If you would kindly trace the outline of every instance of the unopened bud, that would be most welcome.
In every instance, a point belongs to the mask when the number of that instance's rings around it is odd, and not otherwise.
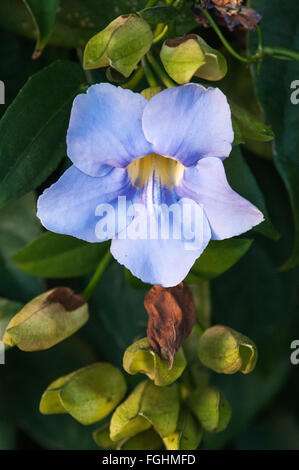
[[[210,432],[220,432],[226,428],[231,418],[231,408],[223,393],[214,387],[206,387],[192,392],[188,398],[188,402],[190,407],[200,422],[204,429]]]
[[[121,372],[115,367],[108,363],[96,363],[78,370],[56,380],[48,387],[41,398],[40,407],[40,412],[44,414],[54,414],[67,413],[82,424],[87,425],[97,422],[104,418],[115,408],[125,395],[126,391],[126,382]]]
[[[175,432],[179,413],[179,399],[178,388],[176,384],[166,387],[157,387],[151,382],[145,381],[140,383],[126,400],[117,408],[112,416],[110,424],[110,438],[114,441],[134,436],[148,429],[153,426],[156,432],[163,438]]]
[[[158,354],[151,349],[149,342],[147,338],[144,338],[132,344],[125,352],[123,362],[123,367],[129,374],[144,373],[158,386],[165,386],[170,384],[179,378],[183,372],[186,366],[186,361],[182,347],[175,356],[172,368],[170,369],[167,361],[161,359]]]
[[[85,324],[89,317],[87,304],[81,296],[75,295],[73,291],[66,287],[58,287],[38,296],[28,303],[12,318],[7,327],[3,338],[3,342],[11,346],[15,345],[20,349],[24,351],[37,351],[47,349],[62,341],[73,334]]]
[[[130,75],[142,57],[147,53],[151,46],[153,38],[151,29],[147,22],[137,15],[131,14],[120,16],[113,21],[103,30],[91,38],[85,47],[83,65],[85,69],[94,69],[109,66],[109,65],[126,77]]]
[[[167,450],[196,450],[200,443],[202,436],[202,429],[200,425],[193,416],[190,411],[184,410],[180,413],[177,425],[176,431],[172,434],[163,439],[163,441]]]
[[[250,373],[255,367],[257,359],[257,350],[256,346],[252,340],[238,332],[222,325],[216,325],[206,330],[200,338],[198,351],[201,362],[207,367],[219,373],[232,374],[240,371],[245,374]]]
[[[162,440],[159,435],[155,432],[153,428],[150,428],[149,430],[142,432],[120,444],[117,449],[126,450],[135,450],[133,451],[143,450],[147,451],[152,450],[159,450],[163,448],[163,444]]]
[[[160,55],[163,64],[167,72],[173,80],[180,84],[188,83],[194,75],[204,79],[214,81],[222,79],[225,75],[227,71],[227,66],[225,58],[220,52],[212,48],[200,37],[194,34],[190,34],[183,37],[164,41]]]

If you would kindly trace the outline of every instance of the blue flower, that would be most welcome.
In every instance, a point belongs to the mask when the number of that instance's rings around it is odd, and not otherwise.
[[[108,84],[91,85],[86,94],[80,94],[74,100],[67,137],[68,155],[73,164],[58,181],[45,191],[38,200],[38,216],[45,227],[52,232],[70,235],[91,242],[98,242],[112,237],[111,251],[116,260],[127,267],[133,274],[147,283],[162,285],[166,287],[176,285],[184,279],[195,261],[201,254],[211,239],[219,240],[235,236],[247,231],[263,220],[263,215],[256,207],[232,190],[227,181],[222,160],[230,154],[233,137],[230,109],[223,93],[217,88],[206,89],[196,84],[190,84],[162,91],[148,102],[142,95]],[[114,223],[106,217],[105,223],[111,222],[109,231],[101,237],[97,228],[104,215],[98,207],[112,207],[119,223]],[[170,230],[181,236],[164,236],[161,232],[162,223],[167,222]],[[131,214],[125,221],[120,211],[120,201],[126,200],[126,209]],[[135,232],[147,226],[147,236],[139,236]],[[178,207],[186,210],[165,212],[166,207]],[[148,226],[154,227],[155,236],[148,236]]]

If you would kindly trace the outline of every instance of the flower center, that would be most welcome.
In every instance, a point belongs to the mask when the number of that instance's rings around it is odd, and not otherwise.
[[[127,167],[128,174],[134,186],[140,188],[144,186],[152,175],[159,178],[162,185],[171,188],[178,185],[182,178],[184,171],[184,166],[179,162],[173,159],[169,158],[153,153],[152,153],[129,164]]]

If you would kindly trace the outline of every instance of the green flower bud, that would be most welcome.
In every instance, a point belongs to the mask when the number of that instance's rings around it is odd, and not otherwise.
[[[188,83],[194,75],[204,79],[213,81],[222,79],[225,75],[227,71],[227,65],[224,56],[218,51],[212,48],[201,38],[193,33],[184,37],[167,40],[163,44],[160,55],[163,64],[167,72],[173,80],[180,84]]]
[[[168,363],[160,358],[151,348],[147,338],[144,338],[132,344],[125,352],[123,362],[123,367],[129,374],[144,373],[158,386],[162,386],[169,385],[180,377],[186,366],[186,362],[183,350],[181,348],[175,356],[172,368],[170,370]]]
[[[185,410],[180,413],[177,425],[176,431],[172,434],[163,439],[163,441],[167,450],[196,450],[200,443],[202,436],[202,430],[200,425],[194,418],[191,412]]]
[[[75,419],[85,426],[99,421],[107,416],[117,405],[123,398],[126,392],[126,382],[121,372],[113,366],[107,363],[96,363],[80,369],[56,380],[49,386],[42,396],[40,404],[40,413],[47,414],[68,413]]]
[[[217,50],[210,47],[202,38],[198,36],[198,41],[203,52],[205,57],[205,64],[196,71],[195,76],[207,80],[212,81],[216,81],[220,80],[226,76],[227,70],[227,63],[225,58],[223,54]]]
[[[231,418],[231,409],[229,404],[222,392],[213,387],[206,387],[192,392],[188,398],[188,404],[200,422],[204,429],[210,432],[220,432],[226,428]]]
[[[83,65],[85,69],[94,69],[102,67],[110,66],[114,68],[127,78],[130,75],[142,57],[147,53],[151,46],[153,38],[151,29],[147,22],[135,14],[121,15],[113,21],[101,32],[91,38],[85,47]]]
[[[140,406],[144,392],[148,382],[141,382],[123,403],[119,405],[112,416],[110,424],[110,437],[114,442],[125,438],[134,436],[139,433],[150,428],[152,424],[144,418],[140,413]]]
[[[11,346],[15,345],[20,349],[24,351],[37,351],[47,349],[62,341],[73,334],[85,324],[89,317],[87,304],[81,296],[75,294],[71,289],[64,287],[58,287],[38,296],[24,306],[10,321],[3,337],[3,342]]]
[[[197,40],[197,35],[188,35],[181,38],[170,39],[164,42],[160,53],[160,57],[165,69],[171,78],[180,84],[188,83],[197,70],[203,65],[205,64],[205,59],[204,54]]]
[[[148,429],[153,426],[156,431],[163,438],[175,432],[179,411],[179,400],[178,389],[176,385],[165,387],[157,387],[152,382],[144,381],[139,384],[131,394],[115,411],[111,419],[110,426],[110,436],[112,440],[120,440],[125,438],[134,436],[139,433]]]
[[[163,442],[159,435],[155,432],[153,428],[151,428],[148,430],[140,433],[133,437],[118,445],[118,449],[125,450],[159,450],[163,448]]]
[[[93,437],[96,443],[101,447],[105,449],[130,450],[159,450],[163,448],[163,442],[159,435],[155,432],[153,428],[147,430],[140,433],[133,437],[123,439],[119,441],[111,441],[110,435],[109,424],[107,424],[93,432]]]
[[[216,325],[206,330],[200,338],[198,351],[200,360],[205,366],[219,373],[232,374],[238,371],[240,371],[245,374],[250,373],[255,367],[257,359],[257,350],[256,346],[251,339],[226,326]]]
[[[101,447],[105,449],[116,449],[118,444],[118,443],[111,440],[110,435],[109,424],[107,424],[93,432],[93,438],[96,443],[97,444]]]
[[[159,93],[163,90],[163,88],[159,86],[155,87],[150,87],[145,89],[141,91],[141,95],[145,97],[148,101],[149,100],[154,96]],[[134,286],[134,282],[135,280],[139,281],[139,286],[144,289],[145,284],[141,281],[134,277],[130,272],[131,271],[126,270],[126,274],[128,273],[127,279],[130,283],[131,280],[131,285],[138,288],[136,285]]]

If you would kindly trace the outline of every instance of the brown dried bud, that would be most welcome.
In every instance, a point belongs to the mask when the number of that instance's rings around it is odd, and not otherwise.
[[[254,10],[246,7],[242,5],[242,0],[201,0],[201,4],[191,9],[197,22],[206,27],[211,26],[201,10],[207,9],[215,21],[221,26],[227,27],[231,32],[235,29],[242,30],[255,30],[257,25],[262,19],[261,15]]]
[[[195,307],[192,295],[189,289],[182,282],[178,286],[167,288],[155,285],[150,290],[145,297],[144,304],[149,316],[147,334],[148,339],[152,348],[161,358],[169,363],[170,368],[172,367],[174,356],[179,349],[184,339],[189,336],[196,321],[195,312]]]
[[[225,6],[229,4],[232,6],[237,7],[235,6],[240,6],[243,1],[244,0],[212,0],[212,3],[216,4],[218,6]]]

